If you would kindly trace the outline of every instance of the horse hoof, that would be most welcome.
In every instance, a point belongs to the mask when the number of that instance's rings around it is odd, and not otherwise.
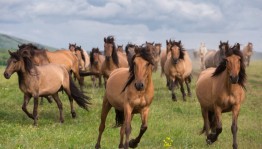
[[[138,144],[135,139],[133,139],[129,141],[129,147],[134,148],[135,148],[139,145]]]
[[[123,144],[119,144],[119,149],[123,149],[124,147],[124,145]]]
[[[70,113],[72,114],[72,118],[76,118],[76,113],[74,112]]]
[[[233,144],[233,149],[238,149],[238,145],[237,144]]]
[[[206,139],[206,143],[209,145],[213,144],[212,143],[212,141],[208,139]]]

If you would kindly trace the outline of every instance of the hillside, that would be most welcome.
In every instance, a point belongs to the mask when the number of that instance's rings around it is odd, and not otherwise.
[[[5,51],[9,49],[17,49],[17,46],[25,43],[32,43],[39,47],[40,48],[45,48],[50,50],[54,50],[57,49],[49,46],[47,46],[36,42],[25,40],[27,39],[23,39],[16,37],[0,33],[0,51]]]

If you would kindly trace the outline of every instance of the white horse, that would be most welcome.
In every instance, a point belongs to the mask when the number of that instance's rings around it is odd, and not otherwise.
[[[204,42],[201,42],[200,45],[198,52],[198,54],[200,58],[201,64],[201,68],[202,70],[205,69],[204,59],[207,52],[207,49]]]

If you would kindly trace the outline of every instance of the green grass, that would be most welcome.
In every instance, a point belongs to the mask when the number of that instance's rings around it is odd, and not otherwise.
[[[37,128],[33,126],[33,120],[28,118],[21,108],[23,101],[23,95],[18,87],[17,74],[13,75],[9,81],[3,77],[4,67],[0,67],[0,148],[16,149],[41,148],[59,148],[63,149],[68,148],[94,148],[98,134],[98,127],[100,122],[100,118],[102,99],[104,92],[104,88],[96,89],[91,89],[90,77],[86,77],[87,88],[85,90],[89,96],[93,97],[92,102],[91,110],[88,112],[80,108],[75,104],[77,115],[76,119],[71,118],[69,102],[67,98],[64,94],[60,93],[60,96],[63,103],[65,120],[63,124],[59,124],[59,116],[58,109],[55,103],[49,104],[46,100],[44,104],[39,106],[39,119]],[[165,86],[165,79],[160,77],[159,71],[153,75],[155,87],[155,97],[150,109],[148,124],[148,128],[141,141],[138,147],[140,149],[160,149],[164,148],[164,140],[170,137],[173,142],[170,148],[196,148],[223,149],[232,147],[231,120],[231,113],[222,114],[222,120],[223,130],[217,142],[210,146],[206,145],[204,135],[198,135],[203,125],[203,121],[200,111],[200,107],[194,92],[196,79],[198,76],[194,76],[191,86],[193,94],[192,98],[187,98],[187,102],[183,102],[181,98],[181,93],[177,90],[178,103],[171,100],[171,94]],[[238,123],[238,142],[239,148],[262,148],[262,104],[261,100],[262,94],[262,61],[253,61],[247,69],[248,78],[246,99],[241,108]],[[117,148],[119,143],[119,128],[111,128],[114,124],[114,110],[111,110],[107,119],[106,128],[102,137],[101,145],[103,149],[110,149]],[[131,139],[138,135],[141,123],[139,115],[135,115],[132,124],[132,128]],[[28,107],[31,112],[33,105],[31,100]]]

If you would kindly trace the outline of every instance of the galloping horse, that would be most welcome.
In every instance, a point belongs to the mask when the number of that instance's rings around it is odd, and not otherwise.
[[[128,43],[125,48],[126,56],[128,61],[129,67],[131,65],[133,56],[135,55],[135,49],[136,45],[134,44]]]
[[[205,69],[205,65],[204,62],[205,60],[204,59],[207,52],[207,47],[206,49],[205,43],[201,42],[198,52],[199,58],[200,56],[201,68],[202,70]]]
[[[246,66],[249,66],[251,55],[252,57],[253,51],[253,44],[251,42],[247,42],[249,43],[243,48],[243,52],[244,60]]]
[[[123,68],[115,69],[111,74],[107,82],[107,86],[104,97],[103,101],[101,117],[101,122],[99,128],[99,134],[96,145],[96,149],[100,148],[101,137],[105,127],[105,123],[109,110],[113,107],[123,114],[118,115],[118,121],[123,124],[120,131],[120,141],[119,148],[129,148],[127,147],[135,148],[138,144],[145,131],[147,130],[147,126],[149,107],[152,102],[154,94],[154,89],[152,77],[152,67],[154,64],[154,60],[152,55],[148,48],[144,47],[140,47],[135,49],[136,53],[133,58],[129,70],[127,68]],[[139,135],[136,138],[129,141],[129,137],[131,132],[131,122],[133,114],[140,113],[142,122]],[[124,138],[125,134],[125,142],[123,145]]]
[[[217,68],[210,68],[202,71],[197,81],[196,86],[196,94],[200,104],[204,123],[203,129],[201,133],[205,133],[207,136],[206,143],[210,144],[216,141],[219,135],[222,131],[222,117],[221,113],[226,112],[232,111],[232,124],[231,129],[233,136],[233,148],[236,149],[238,147],[236,138],[237,136],[237,121],[241,104],[245,97],[245,86],[246,76],[243,56],[240,50],[240,46],[237,42],[237,44],[230,48],[226,47],[226,56],[221,62]],[[211,128],[211,134],[209,132]]]
[[[99,74],[98,76],[91,76],[92,81],[93,83],[93,87],[96,87],[97,86],[96,81],[97,77],[99,80],[99,86],[100,88],[102,84],[101,81],[102,83],[101,78],[101,68],[103,61],[104,63],[105,58],[101,53],[98,48],[93,48],[90,54],[90,70],[91,72],[95,72]]]
[[[62,104],[59,98],[58,93],[61,89],[65,91],[69,98],[70,102],[74,99],[80,107],[85,108],[83,109],[88,109],[89,100],[90,98],[84,95],[75,85],[69,73],[64,66],[55,64],[48,64],[40,66],[35,65],[31,59],[30,51],[17,51],[13,53],[9,51],[10,57],[7,62],[7,65],[4,74],[5,78],[9,79],[14,72],[17,72],[18,76],[19,88],[24,94],[24,102],[22,106],[23,111],[27,114],[28,117],[34,119],[34,125],[37,125],[38,115],[38,97],[46,97],[50,95],[53,97],[56,102],[60,112],[60,122],[62,123],[64,122],[64,118],[62,113],[63,109]],[[33,114],[29,113],[27,109],[27,105],[31,97],[35,98],[34,99],[34,103]],[[75,111],[71,111],[73,117],[76,117]]]
[[[217,51],[209,51],[206,55],[204,59],[205,59],[205,68],[216,67],[218,66],[223,59],[224,57],[225,59],[225,49],[227,49],[229,45],[228,46],[228,41],[226,42],[221,42],[220,40],[219,50]]]
[[[52,52],[42,49],[37,48],[37,47],[32,44],[24,44],[20,46],[18,52],[21,53],[26,52],[30,54],[30,58],[34,64],[39,66],[41,65],[45,65],[51,63],[62,65],[66,68],[68,72],[73,72],[75,77],[77,78],[80,85],[81,91],[83,86],[79,72],[79,66],[77,57],[71,52],[68,50],[59,50]],[[73,100],[70,100],[70,102],[72,117],[76,117],[75,111],[73,105]]]
[[[169,89],[172,91],[172,99],[173,101],[177,101],[176,96],[174,90],[176,84],[179,83],[181,92],[182,92],[184,102],[186,100],[185,98],[186,94],[184,90],[183,83],[185,82],[187,87],[188,95],[191,96],[191,92],[190,90],[189,83],[191,82],[192,64],[189,55],[185,49],[184,51],[183,45],[182,47],[181,41],[175,42],[177,41],[171,41],[170,55],[172,55],[167,58],[165,65],[164,70],[166,77],[168,80]]]
[[[166,50],[161,52],[161,58],[160,62],[161,66],[161,77],[162,77],[164,73],[164,69],[165,63],[169,54],[170,57],[169,51],[170,53],[171,43],[171,38],[168,42],[168,40],[166,40]]]
[[[106,88],[106,83],[109,76],[113,70],[118,68],[125,67],[127,68],[128,67],[128,63],[126,57],[122,52],[118,52],[116,49],[114,38],[113,36],[109,36],[106,38],[104,38],[104,50],[105,60],[102,65],[101,69],[104,80],[105,86]]]

